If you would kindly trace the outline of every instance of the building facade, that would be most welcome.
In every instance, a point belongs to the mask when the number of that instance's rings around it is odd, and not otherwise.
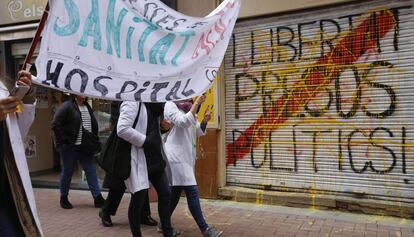
[[[411,102],[413,95],[413,24],[414,0],[366,0],[362,1],[340,0],[299,0],[289,1],[259,0],[242,0],[242,8],[223,62],[223,66],[215,85],[209,92],[210,108],[214,114],[214,121],[209,127],[207,136],[199,139],[196,174],[202,196],[208,198],[222,198],[260,203],[326,208],[409,217],[414,217],[414,164],[413,133],[414,109]],[[6,20],[0,20],[1,71],[11,76],[16,72],[26,53],[38,19],[37,6],[43,6],[46,0],[8,1],[11,7],[0,5],[2,17],[11,16]],[[39,157],[29,161],[30,172],[50,169],[53,165],[50,127],[52,99],[56,92],[40,90],[39,97],[47,100],[39,110],[38,116],[30,134],[42,142],[37,148]],[[179,0],[170,2],[182,13],[194,16],[204,16],[220,4],[219,0]],[[94,105],[98,113],[102,113],[100,124],[104,129],[108,109],[107,102],[97,101]],[[9,10],[21,6],[21,10],[16,12]]]
[[[29,51],[31,44],[41,17],[46,6],[47,0],[6,0],[5,3],[0,4],[0,74],[11,78],[15,78],[17,73],[21,69],[26,56]],[[37,86],[36,91],[37,103],[35,120],[30,130],[27,139],[24,141],[28,152],[30,149],[30,155],[26,153],[30,173],[35,176],[51,172],[54,168],[59,167],[60,162],[58,155],[54,149],[51,126],[54,113],[60,104],[68,97],[59,91]],[[109,136],[110,130],[110,101],[98,100],[90,100],[99,124],[99,134],[103,141]],[[39,43],[36,48],[31,62],[32,66],[30,71],[36,76],[36,68],[35,61],[38,54]],[[163,0],[164,3],[175,9],[177,8],[177,4],[176,0]],[[103,173],[100,169],[101,176],[103,178]],[[29,144],[31,148],[28,149]]]
[[[16,74],[21,68],[34,36],[38,22],[43,13],[44,8],[46,4],[47,0],[7,0],[0,5],[0,74],[14,79]],[[53,167],[53,160],[51,124],[51,103],[50,98],[53,91],[42,88],[38,88],[36,96],[38,100],[36,118],[27,138],[27,146],[31,143],[33,144],[27,157],[31,173],[50,169]],[[31,70],[35,75],[36,69],[34,65]],[[32,64],[37,54],[36,49],[35,54]]]
[[[236,25],[223,64],[223,107],[225,118],[223,123],[225,145],[223,154],[225,175],[219,192],[222,196],[236,200],[299,206],[312,206],[318,208],[330,208],[413,217],[414,191],[414,172],[412,138],[414,115],[411,100],[413,96],[411,79],[413,75],[412,57],[413,39],[411,19],[414,1],[259,1],[244,0],[240,17]]]

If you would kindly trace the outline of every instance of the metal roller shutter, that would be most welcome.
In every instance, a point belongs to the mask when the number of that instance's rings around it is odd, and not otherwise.
[[[361,197],[414,202],[414,96],[414,23],[414,1],[409,0],[393,1],[362,1],[349,4],[242,21],[237,23],[225,57],[225,85],[227,184],[260,189],[305,192],[324,194],[356,195]]]
[[[24,43],[13,43],[11,46],[11,53],[13,57],[18,58],[24,58],[29,51],[29,50],[31,46],[31,42],[26,42]],[[39,43],[35,49],[34,54],[35,58],[37,56],[39,52],[40,45]]]

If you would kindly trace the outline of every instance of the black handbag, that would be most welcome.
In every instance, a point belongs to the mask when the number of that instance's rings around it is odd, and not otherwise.
[[[101,150],[101,144],[99,140],[99,137],[93,133],[89,131],[82,126],[82,137],[81,148],[85,153],[94,155],[99,153]]]
[[[104,146],[102,151],[99,157],[97,157],[97,161],[98,165],[108,173],[122,180],[126,180],[130,176],[131,166],[131,143],[117,136],[117,121],[107,141]],[[141,104],[140,102],[138,113],[135,119],[132,127],[135,128],[140,114],[141,108]]]

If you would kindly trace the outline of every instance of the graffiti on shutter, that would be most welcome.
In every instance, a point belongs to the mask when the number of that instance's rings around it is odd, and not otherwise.
[[[226,138],[227,184],[279,190],[297,190],[324,193],[338,192],[407,200],[414,203],[414,132],[414,53],[414,25],[410,22],[413,17],[413,0],[396,1],[367,1],[305,12],[242,21],[237,24],[225,58],[226,102]]]

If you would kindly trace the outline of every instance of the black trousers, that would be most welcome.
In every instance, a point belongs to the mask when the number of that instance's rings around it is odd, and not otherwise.
[[[139,191],[131,195],[130,206],[129,204],[128,214],[128,218],[131,231],[133,235],[133,237],[140,237],[142,236],[140,227],[141,217],[140,213],[145,199],[145,196],[148,196],[148,191],[149,190],[146,189]]]
[[[123,196],[125,192],[125,190],[113,189],[110,188],[105,202],[103,208],[102,206],[102,211],[106,214],[115,216],[118,209]],[[144,201],[141,212],[141,219],[146,218],[151,215],[151,213],[148,194],[147,194]]]
[[[23,230],[20,224],[20,222],[11,191],[8,180],[5,173],[1,172],[3,175],[0,174],[0,236],[9,237],[24,237],[25,235]]]
[[[163,230],[164,236],[169,236],[172,234],[173,230],[171,223],[171,191],[168,179],[164,171],[163,173],[151,175],[149,179],[151,182],[157,193],[158,199],[158,212],[160,219],[161,225]]]
[[[149,176],[149,179],[155,189],[157,193],[158,199],[158,212],[160,220],[163,230],[165,236],[170,236],[173,230],[171,223],[171,190],[169,184],[168,179],[164,171],[163,173],[153,175]],[[113,185],[109,187],[109,192],[106,200],[104,205],[102,209],[103,212],[110,215],[115,215],[118,208],[123,195],[125,191],[125,186],[117,186],[122,188],[117,188]],[[141,201],[141,193],[136,199],[136,204],[134,206],[141,208],[135,210],[135,215],[139,215],[139,221],[144,218],[150,215],[150,208],[149,204],[148,191],[146,193]],[[138,218],[134,216],[133,219],[137,220]],[[142,201],[142,205],[138,204]],[[131,209],[131,203],[130,206]]]

